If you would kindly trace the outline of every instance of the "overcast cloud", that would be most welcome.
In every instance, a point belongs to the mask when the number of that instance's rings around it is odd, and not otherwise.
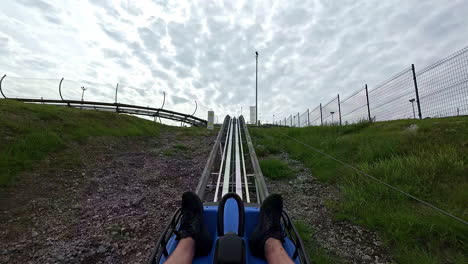
[[[86,99],[113,101],[115,84],[119,83],[119,101],[159,107],[162,102],[163,91],[167,93],[166,108],[192,113],[196,99],[202,112],[211,107],[221,117],[225,114],[239,114],[241,105],[246,115],[248,106],[255,104],[255,50],[259,51],[259,111],[263,120],[271,120],[273,113],[277,116],[300,112],[329,100],[338,93],[344,98],[368,82],[370,88],[399,72],[413,63],[422,68],[468,45],[468,1],[464,0],[333,1],[170,1],[50,0],[3,0],[0,9],[0,74],[7,74],[4,85],[6,95],[14,96],[39,96],[56,98],[58,94],[53,79],[45,85],[39,81],[15,79],[14,76],[21,77],[56,79],[65,78],[64,96],[71,99],[79,99],[81,95],[80,87],[87,81]]]

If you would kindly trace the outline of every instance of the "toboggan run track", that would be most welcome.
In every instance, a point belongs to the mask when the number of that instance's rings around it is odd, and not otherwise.
[[[246,230],[249,225],[249,213],[255,211],[257,216],[260,205],[269,194],[264,177],[261,170],[248,129],[243,116],[237,117],[226,116],[215,141],[195,191],[204,203],[205,218],[217,213],[218,206],[223,207],[219,210],[225,215],[224,208],[227,196],[235,194],[241,198],[241,202],[245,208]],[[149,259],[149,264],[164,263],[176,244],[174,233],[177,229],[181,219],[181,211],[179,208],[172,217],[169,223],[162,233]],[[282,213],[282,228],[287,239],[284,245],[295,263],[309,263],[303,243],[286,211]],[[212,263],[213,251],[210,256],[195,258],[193,263]],[[266,263],[261,260],[250,256],[247,246],[247,263]],[[241,222],[240,213],[232,215],[228,214],[229,218],[239,218],[238,227],[240,231]],[[218,215],[218,227],[209,227],[215,233],[220,233],[220,224]],[[242,239],[247,242],[249,236],[245,235]],[[226,231],[226,223],[223,230]],[[216,222],[212,224],[216,226]]]

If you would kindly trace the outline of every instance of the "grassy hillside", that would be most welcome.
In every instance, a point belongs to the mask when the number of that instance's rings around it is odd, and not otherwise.
[[[287,138],[284,134],[293,137],[352,165],[384,181],[425,200],[467,221],[468,187],[468,117],[463,117],[452,118],[417,120],[403,120],[370,124],[366,123],[346,126],[311,127],[305,128],[256,128],[251,130],[258,149],[258,154],[266,156],[285,151],[312,170],[313,174],[320,180],[339,185],[342,191],[343,199],[339,204],[332,205],[335,210],[337,219],[347,219],[380,231],[400,263],[468,263],[468,227],[363,176]]]
[[[63,107],[32,104],[28,104],[7,100],[0,100],[0,186],[4,186],[10,183],[19,172],[29,168],[49,153],[65,147],[72,143],[82,142],[91,136],[123,136],[156,135],[162,126],[152,122],[132,116],[116,114],[110,112],[88,111]]]

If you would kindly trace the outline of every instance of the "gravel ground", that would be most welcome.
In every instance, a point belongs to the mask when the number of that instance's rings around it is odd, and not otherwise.
[[[383,246],[376,233],[365,228],[353,224],[347,221],[334,221],[332,218],[332,211],[326,207],[327,201],[339,201],[340,197],[339,192],[337,188],[321,182],[315,179],[309,170],[303,166],[300,162],[290,159],[285,153],[276,158],[278,158],[288,163],[290,167],[297,171],[295,179],[289,180],[285,180],[275,181],[267,179],[267,183],[270,193],[280,193],[283,197],[285,203],[285,207],[290,213],[294,219],[299,219],[305,222],[311,226],[315,232],[313,240],[332,255],[338,256],[344,263],[392,263],[392,258],[388,253],[387,249]]]
[[[174,210],[179,206],[181,194],[188,190],[194,190],[203,169],[216,134],[182,137],[176,132],[162,132],[158,138],[143,138],[93,139],[82,146],[65,151],[60,155],[78,155],[87,161],[85,165],[59,168],[55,166],[63,159],[53,155],[37,169],[19,176],[14,186],[2,191],[0,203],[0,263],[145,263],[153,246]]]

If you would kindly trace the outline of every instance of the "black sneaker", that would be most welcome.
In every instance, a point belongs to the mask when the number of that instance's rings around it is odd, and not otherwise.
[[[252,253],[255,257],[265,258],[264,249],[265,243],[268,238],[275,238],[280,240],[284,242],[284,234],[282,230],[280,221],[283,209],[283,202],[282,197],[278,194],[272,194],[265,199],[261,206],[258,223],[249,240],[249,246]]]
[[[207,255],[210,253],[212,246],[212,239],[210,235],[206,229],[203,224],[203,205],[198,195],[192,192],[185,192],[182,197],[182,214],[181,223],[178,231],[175,232],[177,240],[188,237],[192,237],[195,241],[196,248],[194,253],[198,256]]]

